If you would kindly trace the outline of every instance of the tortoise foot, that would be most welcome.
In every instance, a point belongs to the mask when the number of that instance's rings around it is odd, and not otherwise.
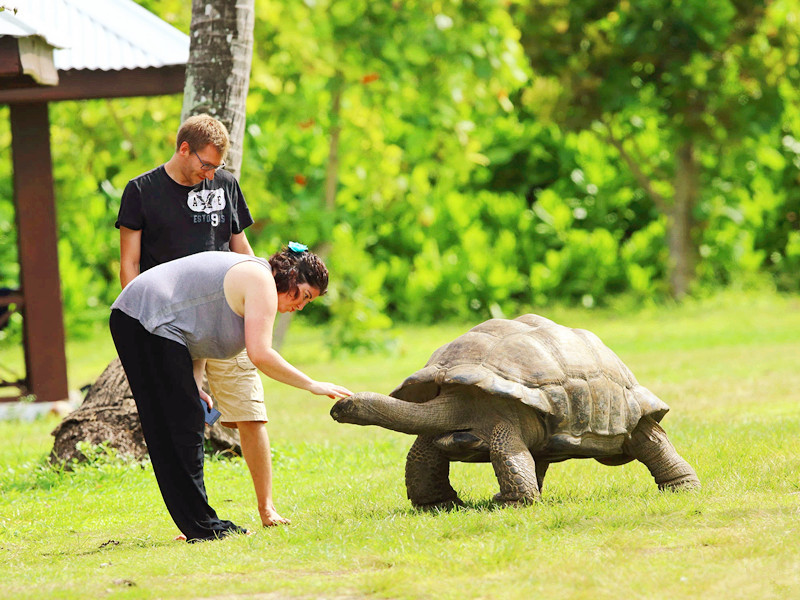
[[[665,491],[682,492],[697,491],[701,489],[701,484],[698,477],[692,473],[671,481],[663,482],[659,485],[659,490]]]
[[[418,510],[428,512],[435,512],[456,510],[465,506],[464,502],[457,497],[454,499],[422,504],[412,502],[413,507]]]
[[[540,500],[540,496],[531,497],[527,496],[517,497],[505,497],[502,493],[498,493],[493,496],[493,500],[498,503],[511,507],[516,506],[527,506],[535,503]]]

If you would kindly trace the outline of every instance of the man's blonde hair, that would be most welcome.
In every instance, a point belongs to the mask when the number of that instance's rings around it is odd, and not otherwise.
[[[229,132],[223,123],[207,114],[199,114],[187,118],[179,129],[176,142],[176,150],[179,150],[184,141],[188,143],[192,151],[201,150],[210,144],[218,151],[221,157],[225,158],[230,146]]]

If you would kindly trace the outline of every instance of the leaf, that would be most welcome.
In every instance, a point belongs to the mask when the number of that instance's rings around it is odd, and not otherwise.
[[[430,57],[427,51],[421,46],[417,44],[410,44],[403,48],[403,56],[411,63],[418,66],[429,64]]]
[[[775,171],[780,171],[784,169],[786,165],[786,162],[782,154],[774,148],[763,146],[757,149],[756,154],[759,163]]]

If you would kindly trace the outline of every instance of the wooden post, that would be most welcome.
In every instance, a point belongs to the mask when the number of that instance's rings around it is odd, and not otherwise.
[[[44,103],[10,104],[16,218],[20,269],[20,286],[23,299],[23,333],[28,390],[36,396],[36,401],[60,401],[68,398],[64,333],[58,265],[56,216],[50,145],[48,105]]]

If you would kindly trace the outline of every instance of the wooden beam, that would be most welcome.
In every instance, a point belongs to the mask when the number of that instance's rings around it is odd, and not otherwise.
[[[79,70],[59,71],[59,84],[55,86],[37,86],[21,88],[6,89],[0,78],[0,104],[9,103],[41,102],[123,97],[166,95],[183,93],[185,64],[155,68],[121,70],[123,71]]]
[[[35,395],[37,401],[59,401],[68,398],[64,333],[58,264],[56,215],[50,146],[48,105],[44,103],[31,104],[10,104],[10,110],[16,215],[20,269],[20,285],[23,298],[23,330],[28,390]]]
[[[23,74],[20,58],[17,38],[5,35],[0,37],[0,77],[19,76]]]
[[[4,307],[13,304],[21,307],[24,302],[23,296],[18,293],[12,293],[5,295],[0,295],[0,307]]]

